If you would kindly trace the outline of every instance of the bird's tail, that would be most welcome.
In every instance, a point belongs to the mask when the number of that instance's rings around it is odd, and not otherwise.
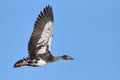
[[[15,68],[24,66],[28,63],[32,61],[27,57],[28,58],[24,58],[18,61],[14,64],[14,68]]]

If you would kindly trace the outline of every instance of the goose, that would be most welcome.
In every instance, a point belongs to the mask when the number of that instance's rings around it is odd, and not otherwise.
[[[74,59],[70,56],[66,55],[58,56],[54,57],[51,53],[50,50],[51,40],[53,36],[52,28],[53,26],[54,21],[53,14],[52,6],[48,5],[42,10],[44,11],[41,11],[36,20],[34,26],[33,31],[30,38],[28,45],[28,57],[21,59],[14,64],[13,67],[15,68],[19,67],[26,66],[41,67],[51,62],[54,62],[62,59],[65,60],[72,60]]]

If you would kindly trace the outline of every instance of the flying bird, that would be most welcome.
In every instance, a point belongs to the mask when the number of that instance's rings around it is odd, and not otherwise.
[[[59,56],[54,57],[51,53],[50,50],[51,40],[53,36],[52,28],[53,26],[54,21],[52,7],[48,5],[49,6],[47,6],[42,10],[44,11],[41,11],[36,20],[34,26],[33,31],[30,38],[28,45],[28,57],[21,59],[14,64],[15,69],[17,67],[27,66],[40,67],[45,65],[51,62],[54,62],[61,59],[66,60],[73,60],[73,58],[67,55]]]

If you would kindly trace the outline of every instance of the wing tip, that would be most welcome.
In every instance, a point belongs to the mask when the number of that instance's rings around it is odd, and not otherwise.
[[[50,19],[48,20],[54,21],[53,12],[52,6],[50,5],[48,5],[44,8],[42,13],[48,18]]]

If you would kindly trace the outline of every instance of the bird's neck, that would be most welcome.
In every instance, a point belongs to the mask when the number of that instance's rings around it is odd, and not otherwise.
[[[53,58],[52,61],[53,62],[57,61],[63,58],[61,57],[63,56],[57,56]]]

